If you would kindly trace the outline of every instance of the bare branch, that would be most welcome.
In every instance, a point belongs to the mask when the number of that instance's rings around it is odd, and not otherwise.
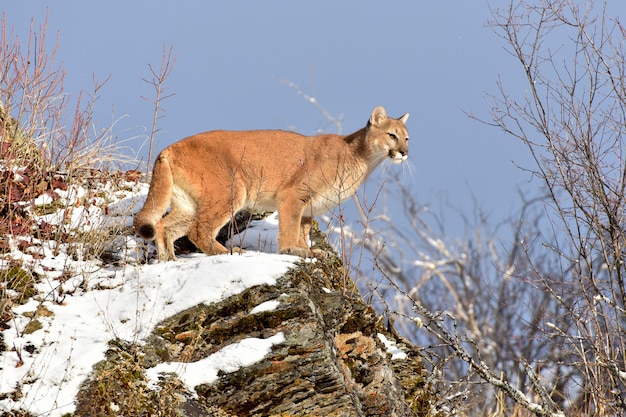
[[[173,70],[176,59],[176,57],[172,56],[173,50],[173,46],[168,47],[164,43],[160,68],[158,71],[149,63],[149,69],[152,75],[151,79],[144,78],[143,81],[147,83],[153,87],[155,91],[155,98],[152,100],[145,97],[141,97],[154,105],[152,125],[149,140],[149,152],[146,173],[148,175],[150,171],[151,163],[153,155],[153,147],[156,134],[159,130],[158,126],[158,120],[162,118],[165,110],[162,106],[163,101],[175,95],[175,93],[166,94],[165,82]]]

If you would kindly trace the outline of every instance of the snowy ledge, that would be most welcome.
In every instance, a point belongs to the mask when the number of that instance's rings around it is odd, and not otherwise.
[[[110,341],[116,339],[131,342],[139,342],[148,336],[159,322],[184,310],[199,304],[216,302],[258,285],[275,285],[277,279],[286,273],[300,259],[292,256],[248,252],[242,255],[207,256],[200,254],[182,257],[177,261],[113,269],[102,269],[87,273],[86,281],[105,283],[109,281],[115,282],[111,289],[93,289],[85,293],[66,295],[62,304],[32,301],[20,307],[16,313],[34,311],[43,304],[50,314],[39,318],[42,328],[29,334],[23,333],[28,320],[15,320],[16,327],[3,332],[6,345],[16,349],[0,353],[0,393],[11,392],[20,384],[22,397],[15,401],[10,398],[0,399],[0,409],[7,410],[22,408],[34,413],[55,417],[75,411],[74,401],[82,382],[91,374],[94,364],[104,359]],[[274,344],[280,343],[281,333],[264,340],[243,340],[238,345],[224,348],[211,359],[197,363],[163,365],[165,369],[184,368],[188,384],[197,382],[194,377],[212,368],[216,375],[218,369],[227,372],[261,359]],[[165,371],[160,368],[153,372]]]
[[[219,371],[230,373],[234,372],[244,367],[252,365],[260,361],[270,353],[272,347],[285,341],[284,333],[280,332],[275,335],[266,339],[252,338],[247,338],[232,344],[205,358],[193,363],[169,362],[160,364],[147,370],[147,375],[154,389],[158,389],[159,375],[166,373],[175,373],[185,386],[188,391],[193,393],[196,386],[206,383],[211,383],[217,380]]]

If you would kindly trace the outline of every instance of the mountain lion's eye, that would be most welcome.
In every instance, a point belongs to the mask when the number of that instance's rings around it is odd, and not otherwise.
[[[397,142],[398,141],[398,137],[393,133],[389,132],[388,134],[390,137],[392,139]]]

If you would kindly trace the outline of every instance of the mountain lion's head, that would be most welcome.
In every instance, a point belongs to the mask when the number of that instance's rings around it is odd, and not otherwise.
[[[387,117],[385,109],[381,106],[374,109],[369,120],[366,130],[368,139],[372,138],[370,143],[372,147],[373,157],[376,159],[390,158],[393,163],[398,164],[404,162],[408,159],[408,144],[409,136],[405,124],[410,114],[407,113],[397,119]]]

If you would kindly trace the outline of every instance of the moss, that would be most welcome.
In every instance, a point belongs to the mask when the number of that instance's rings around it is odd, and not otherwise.
[[[23,333],[26,334],[31,334],[38,330],[40,330],[43,326],[41,322],[37,319],[32,319],[34,320],[29,321],[25,328],[24,329]]]
[[[28,318],[45,317],[49,317],[54,316],[54,313],[49,310],[45,305],[41,305],[37,307],[36,311],[24,312],[23,315]]]
[[[42,216],[52,214],[57,212],[58,210],[67,208],[67,204],[63,200],[56,198],[51,203],[43,204],[31,207],[32,212],[37,216]]]
[[[35,287],[36,280],[30,273],[25,270],[18,264],[15,264],[8,269],[0,270],[0,282],[5,283],[5,287],[16,292],[17,296],[13,297],[13,302],[20,304],[24,304],[32,297],[38,293]]]
[[[112,341],[106,359],[95,366],[93,377],[81,389],[77,398],[76,416],[162,416],[175,416],[180,415],[176,410],[179,403],[184,400],[182,384],[175,377],[165,377],[159,383],[159,390],[153,390],[149,387],[141,354],[137,345],[116,341]]]

